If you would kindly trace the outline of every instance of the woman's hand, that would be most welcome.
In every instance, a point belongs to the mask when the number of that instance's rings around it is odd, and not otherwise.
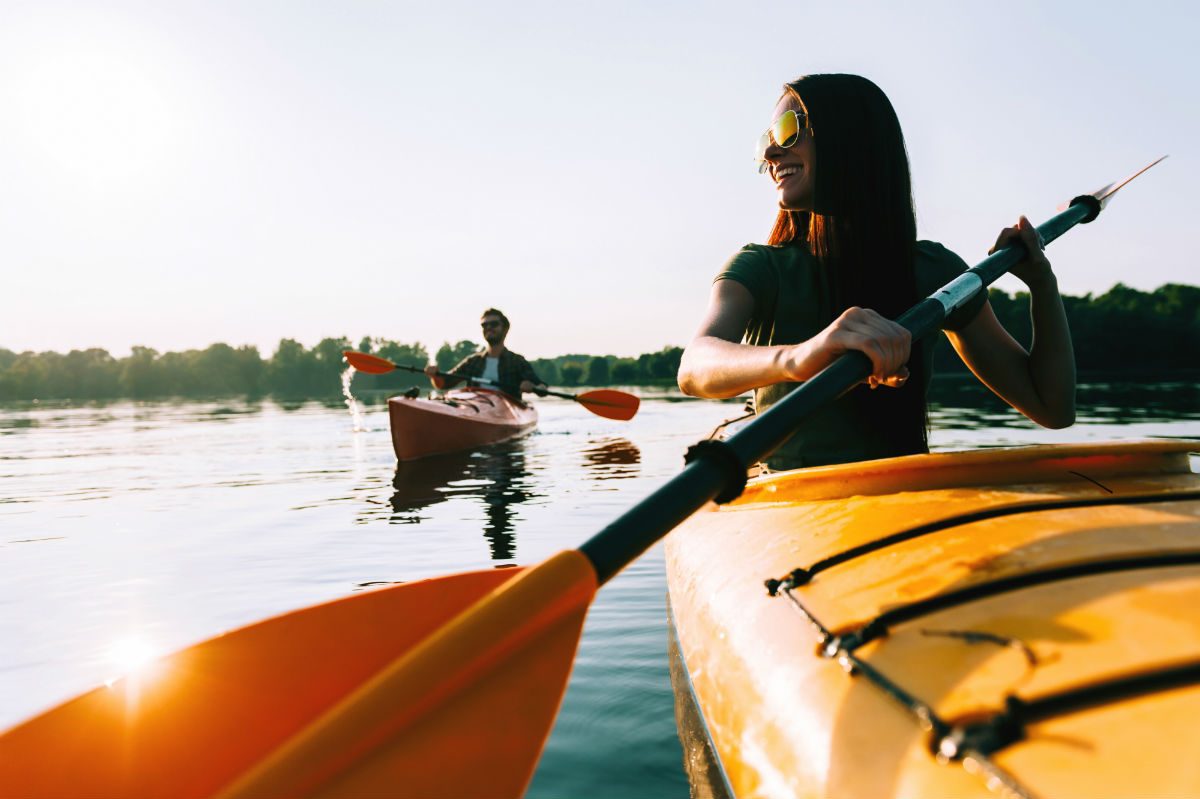
[[[1018,241],[1023,244],[1028,256],[1009,270],[1032,290],[1039,288],[1055,281],[1051,266],[1044,253],[1045,245],[1036,229],[1025,216],[1021,216],[1015,226],[1002,230],[989,254]]]
[[[789,379],[804,380],[827,366],[844,353],[851,350],[861,351],[871,359],[873,370],[865,382],[872,388],[882,385],[897,388],[907,381],[910,373],[905,365],[909,359],[911,348],[911,335],[907,329],[872,310],[853,307],[848,309],[818,335],[806,342],[795,346],[783,366]]]

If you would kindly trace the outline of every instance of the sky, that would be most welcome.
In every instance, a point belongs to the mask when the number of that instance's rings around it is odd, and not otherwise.
[[[164,351],[250,343],[269,355],[282,337],[312,345],[323,338],[376,336],[430,346],[477,336],[479,312],[494,305],[511,317],[510,348],[534,358],[574,352],[633,355],[687,342],[700,321],[712,278],[743,244],[764,240],[775,215],[775,189],[752,164],[753,143],[768,124],[783,83],[804,73],[853,71],[878,82],[896,106],[909,147],[921,237],[941,241],[972,264],[983,258],[999,230],[1023,213],[1040,223],[1062,202],[1123,176],[1165,153],[1171,157],[1121,193],[1101,218],[1054,243],[1049,253],[1064,294],[1102,293],[1118,282],[1148,291],[1168,282],[1200,283],[1185,200],[1200,181],[1200,51],[1194,42],[1200,11],[1194,3],[1060,2],[678,2],[674,0],[353,2],[0,2],[0,347],[20,352],[102,347],[121,357],[135,344]]]

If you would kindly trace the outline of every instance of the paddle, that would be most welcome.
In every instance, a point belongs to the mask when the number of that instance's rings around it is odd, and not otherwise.
[[[707,442],[691,449],[685,470],[582,545],[526,570],[490,570],[416,582],[356,595],[270,619],[190,647],[160,662],[157,678],[127,678],[72,700],[0,736],[0,782],[5,794],[27,797],[84,795],[200,797],[350,796],[369,795],[518,797],[525,789],[562,699],[586,611],[598,587],[703,504],[736,498],[745,480],[745,465],[764,458],[788,437],[799,420],[866,378],[872,367],[865,355],[848,353],[724,442]],[[916,340],[937,328],[949,313],[1021,260],[1020,244],[1002,249],[899,317]],[[1080,198],[1037,229],[1048,244],[1078,223],[1092,221],[1123,183]]]
[[[533,392],[541,396],[552,396],[576,401],[597,415],[615,420],[626,421],[633,418],[640,406],[640,398],[633,394],[607,389],[600,389],[577,394],[553,391],[546,389],[538,389]],[[344,359],[356,370],[372,374],[383,374],[395,370],[424,374],[423,368],[399,364],[371,354],[348,350],[343,352]],[[463,382],[467,384],[499,389],[499,385],[481,379],[440,372],[434,375],[439,378]]]

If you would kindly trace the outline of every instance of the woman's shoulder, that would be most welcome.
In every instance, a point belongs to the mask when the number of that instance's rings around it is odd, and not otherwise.
[[[916,242],[916,256],[914,266],[919,286],[923,290],[933,290],[956,277],[968,268],[964,260],[956,253],[938,242],[923,240]]]
[[[954,265],[960,273],[967,268],[965,261],[956,253],[939,242],[927,240],[918,240],[916,244],[917,257],[918,263],[923,262],[927,264],[940,265]]]
[[[776,245],[757,243],[747,243],[731,256],[728,262],[743,261],[755,263],[766,263],[773,259],[784,247]]]
[[[764,292],[770,292],[774,284],[778,281],[781,270],[787,270],[804,258],[808,252],[802,247],[794,245],[778,245],[751,243],[743,246],[726,262],[713,281],[730,279],[743,284],[756,296]]]
[[[734,266],[752,268],[771,268],[788,265],[809,259],[808,252],[804,246],[796,244],[777,245],[756,243],[749,243],[742,247],[730,257],[725,266],[725,271]]]

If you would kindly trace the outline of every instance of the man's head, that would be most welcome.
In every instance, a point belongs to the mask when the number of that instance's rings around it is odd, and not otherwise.
[[[494,345],[503,343],[510,326],[509,320],[502,312],[494,308],[489,308],[482,313],[480,322],[483,336],[488,345]]]

